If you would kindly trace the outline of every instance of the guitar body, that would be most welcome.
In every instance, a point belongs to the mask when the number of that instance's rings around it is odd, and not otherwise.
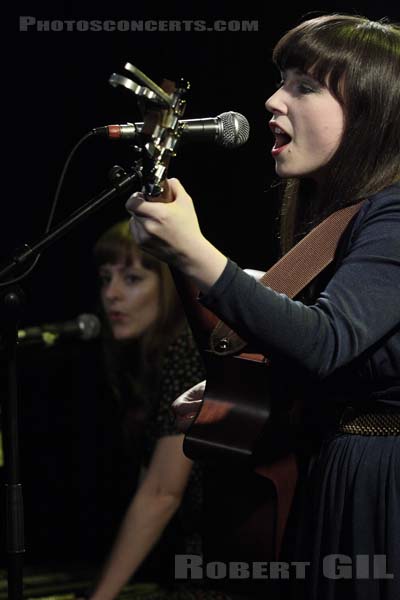
[[[194,459],[206,459],[238,462],[249,465],[254,459],[255,449],[271,413],[270,389],[268,377],[269,366],[262,359],[244,358],[240,356],[219,356],[207,351],[203,353],[207,376],[207,381],[201,409],[196,419],[185,436],[184,447],[185,454]]]
[[[236,561],[249,563],[274,561],[278,559],[297,481],[297,465],[292,449],[295,420],[294,403],[285,405],[284,400],[274,404],[275,385],[270,364],[260,355],[219,356],[206,350],[203,354],[207,375],[207,383],[200,411],[185,436],[183,448],[189,459],[204,461],[204,561]],[[267,592],[265,578],[262,582],[242,581],[231,583],[230,590],[239,593],[243,592],[261,596]],[[275,584],[268,581],[268,586],[272,588]]]
[[[185,436],[183,450],[189,458],[204,462],[204,561],[235,561],[251,563],[277,560],[279,555],[297,480],[297,464],[292,451],[292,428],[290,424],[295,422],[295,404],[280,397],[278,402],[272,401],[278,394],[270,363],[263,355],[242,353],[238,355],[222,356],[208,350],[209,337],[219,319],[197,301],[197,290],[178,273],[173,270],[173,276],[195,338],[202,353],[207,375],[206,386],[200,411]],[[260,582],[245,580],[229,583],[229,591],[265,597],[267,583],[265,579]],[[276,583],[268,582],[268,590],[273,588]]]
[[[229,356],[219,356],[206,350],[203,354],[207,375],[207,381],[201,408],[198,415],[186,434],[184,442],[184,453],[192,459],[218,460],[224,463],[236,463],[252,468],[274,462],[290,452],[296,418],[293,403],[287,403],[283,397],[279,402],[272,402],[277,393],[270,364],[264,356],[256,354],[244,354]]]
[[[203,483],[204,487],[203,506],[204,517],[203,530],[203,562],[245,563],[250,567],[256,563],[275,562],[279,556],[297,478],[297,468],[294,456],[290,452],[292,439],[288,432],[287,422],[290,411],[278,410],[273,402],[274,386],[270,365],[259,355],[219,356],[207,351],[203,353],[207,374],[207,383],[200,412],[186,434],[184,442],[184,452],[188,457],[204,462]],[[275,580],[249,578],[245,579],[222,581],[221,586],[223,590],[250,598],[276,597],[279,582]]]

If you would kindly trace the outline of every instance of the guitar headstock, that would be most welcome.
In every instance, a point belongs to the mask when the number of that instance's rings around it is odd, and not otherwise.
[[[164,79],[160,87],[136,67],[127,62],[123,68],[138,79],[142,85],[138,84],[129,77],[113,73],[108,81],[114,86],[121,85],[135,94],[138,98],[139,107],[143,115],[143,126],[138,134],[137,144],[141,151],[141,168],[143,184],[143,192],[149,197],[158,197],[164,190],[164,185],[170,160],[176,154],[175,150],[182,132],[182,126],[179,122],[183,115],[186,107],[185,95],[190,86],[187,82],[180,82],[179,87],[172,81]]]

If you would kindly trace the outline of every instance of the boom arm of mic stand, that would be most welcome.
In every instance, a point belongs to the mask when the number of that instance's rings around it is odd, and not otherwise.
[[[9,259],[0,271],[0,280],[9,273],[28,259],[36,255],[62,237],[78,224],[99,209],[108,202],[128,192],[134,191],[138,190],[142,179],[139,171],[134,167],[127,172],[120,167],[114,167],[115,172],[113,185],[88,202],[75,212],[67,219],[54,229],[47,233],[31,246],[26,244]]]

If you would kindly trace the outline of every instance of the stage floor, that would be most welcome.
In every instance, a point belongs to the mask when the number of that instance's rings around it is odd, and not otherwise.
[[[69,567],[50,570],[26,567],[24,571],[24,589],[23,596],[24,600],[74,600],[81,597],[91,589],[96,574],[94,570],[86,567]],[[166,591],[155,583],[135,583],[126,586],[118,598],[122,600],[155,600],[159,598],[166,598]],[[0,600],[9,600],[7,589],[7,571],[0,570]]]

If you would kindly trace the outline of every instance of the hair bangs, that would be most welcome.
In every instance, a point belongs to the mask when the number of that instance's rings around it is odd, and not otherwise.
[[[94,256],[96,265],[100,266],[104,264],[112,264],[123,263],[124,265],[128,265],[132,262],[131,249],[128,244],[120,240],[116,241],[109,240],[105,240],[97,245],[96,246]]]
[[[129,228],[129,221],[124,221],[114,225],[101,236],[95,245],[94,250],[94,258],[97,267],[107,263],[111,264],[122,263],[129,266],[132,262],[132,252],[137,247],[131,235]]]
[[[125,220],[117,223],[105,232],[99,239],[94,247],[94,259],[97,268],[105,264],[114,264],[121,263],[127,266],[131,266],[138,258],[144,268],[160,273],[161,269],[161,262],[150,254],[143,251],[138,245],[132,236],[129,225],[129,220]]]
[[[332,68],[332,62],[327,55],[325,60],[321,54],[320,45],[299,32],[288,32],[278,43],[273,52],[273,61],[281,72],[291,69],[295,69],[308,74],[312,74],[320,83],[324,83],[328,74]]]
[[[357,35],[355,31],[354,22],[359,23],[360,19],[350,16],[346,17],[324,16],[307,21],[285,34],[277,44],[273,52],[273,61],[280,70],[296,69],[315,78],[322,85],[328,87],[339,101],[343,102],[341,82],[348,71],[353,57],[354,47],[357,43]]]

